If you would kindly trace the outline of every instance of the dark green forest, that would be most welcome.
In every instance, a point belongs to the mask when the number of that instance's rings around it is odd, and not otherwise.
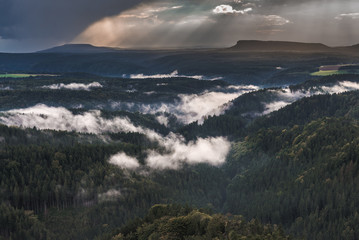
[[[223,115],[207,117],[202,124],[195,122],[188,125],[180,124],[172,115],[173,124],[166,126],[157,123],[155,115],[136,112],[101,110],[101,116],[105,118],[120,116],[128,118],[137,126],[143,126],[165,135],[172,131],[183,135],[187,141],[207,136],[225,136],[233,143],[224,165],[217,167],[205,164],[187,165],[175,170],[147,170],[144,161],[149,150],[162,150],[158,143],[148,138],[145,134],[132,132],[106,133],[102,135],[16,127],[0,125],[0,239],[202,239],[359,239],[359,233],[359,121],[359,92],[354,91],[337,94],[327,94],[305,97],[267,115],[245,115],[250,111],[264,111],[263,103],[278,100],[271,88],[244,94],[232,101],[232,106],[225,111]],[[80,113],[106,99],[128,100],[132,96],[124,91],[131,85],[144,87],[136,94],[139,102],[176,101],[175,93],[199,93],[205,90],[228,86],[224,81],[196,81],[192,86],[187,79],[168,80],[166,87],[156,85],[167,80],[151,80],[142,86],[140,80],[99,79],[91,75],[86,83],[96,81],[107,84],[105,88],[87,92],[53,91],[37,88],[43,85],[53,83],[59,79],[47,80],[40,77],[33,80],[1,81],[3,85],[12,84],[13,90],[0,91],[1,111],[16,107],[27,107],[44,101],[55,106],[71,106],[71,102],[84,101],[85,109],[70,109],[74,113]],[[359,82],[358,75],[343,75],[312,79],[301,84],[289,87],[291,91],[310,90],[323,85],[331,87],[341,81]],[[132,171],[120,168],[107,162],[111,155],[121,152],[137,158],[145,171]],[[158,92],[156,96],[145,97],[141,92],[153,90],[154,85]],[[80,77],[71,75],[67,82],[72,82]]]
[[[212,214],[205,209],[196,209],[186,206],[182,207],[178,205],[153,205],[143,219],[135,219],[116,231],[116,235],[110,239],[117,240],[146,239],[196,239],[200,240],[211,239],[227,239],[231,240],[240,239],[261,239],[266,240],[275,239],[279,240],[290,239],[278,225],[263,225],[255,220],[248,222],[241,216],[235,215]]]

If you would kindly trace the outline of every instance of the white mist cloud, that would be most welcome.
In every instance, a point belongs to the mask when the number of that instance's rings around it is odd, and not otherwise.
[[[351,19],[359,19],[359,13],[357,12],[353,13],[349,13],[341,14],[335,17],[336,20]]]
[[[236,14],[234,13],[240,14],[244,14],[249,12],[253,10],[252,8],[247,8],[243,10],[235,10],[232,6],[223,4],[215,7],[212,12],[215,14]]]
[[[266,90],[272,92],[273,92],[277,95],[277,99],[271,102],[267,103],[263,103],[265,110],[261,113],[257,115],[266,115],[274,111],[276,111],[298,100],[302,98],[311,96],[312,95],[310,91],[304,91],[300,90],[296,91],[292,91],[287,87],[285,88],[273,90]]]
[[[254,85],[231,85],[226,88],[230,89],[239,90],[250,91],[254,91],[259,90],[259,87]]]
[[[206,92],[200,95],[193,94],[191,95],[180,95],[181,100],[181,104],[177,106],[177,110],[184,115],[176,115],[179,120],[184,123],[190,123],[198,120],[201,124],[204,120],[204,117],[216,115],[217,116],[222,114],[230,106],[225,104],[234,99],[238,97],[241,94],[235,93],[211,92]]]
[[[265,104],[265,110],[262,114],[262,115],[266,115],[270,113],[278,110],[290,104],[290,102],[280,101],[276,101],[274,102],[270,102],[272,103]]]
[[[230,102],[241,95],[248,92],[254,91],[259,89],[259,87],[251,85],[246,86],[244,85],[236,86],[232,85],[223,90],[227,92],[210,92],[206,91],[200,94],[181,94],[177,96],[181,99],[175,103],[146,104],[136,105],[132,103],[122,103],[112,102],[112,108],[116,109],[120,109],[124,108],[129,109],[132,111],[139,111],[143,113],[148,113],[153,114],[166,112],[175,115],[180,122],[187,124],[197,121],[201,124],[207,116],[217,116],[223,114],[225,110],[231,106]],[[157,118],[161,124],[166,124],[165,116]]]
[[[241,95],[253,91],[258,90],[259,88],[250,84],[249,86],[229,86],[228,89],[233,89],[236,91],[232,93],[222,92],[205,92],[201,94],[179,95],[180,99],[181,99],[180,104],[176,106],[176,111],[181,114],[175,114],[178,119],[182,122],[186,124],[196,121],[203,123],[205,117],[210,116],[218,116],[222,114],[231,106],[230,102]]]
[[[219,166],[223,164],[230,149],[230,144],[227,139],[221,137],[215,138],[208,138],[206,139],[200,138],[195,142],[190,142],[186,144],[179,137],[172,134],[168,137],[164,143],[166,147],[170,152],[165,154],[161,154],[154,151],[150,151],[147,159],[146,160],[147,165],[151,168],[163,170],[164,169],[177,169],[184,163],[192,165],[203,163],[206,163],[213,166]]]
[[[145,95],[152,95],[157,93],[154,91],[147,91],[149,92],[144,92]]]
[[[323,86],[322,89],[325,93],[334,94],[342,93],[345,92],[350,91],[359,90],[359,83],[347,81],[342,81],[344,82],[339,82],[339,83],[333,86],[329,87]]]
[[[105,132],[145,132],[142,128],[134,126],[129,119],[117,117],[112,119],[105,119],[101,117],[101,112],[97,110],[91,111],[76,115],[65,108],[61,107],[50,107],[43,104],[40,104],[33,107],[22,109],[11,110],[0,114],[0,123],[12,126],[20,126],[26,128],[30,128],[35,127],[39,129],[46,129],[66,131],[74,131],[84,133],[90,133],[99,134]]]
[[[121,191],[116,189],[111,189],[106,192],[99,194],[98,195],[98,199],[100,202],[109,201],[113,201],[121,197],[122,195]]]
[[[155,79],[174,78],[189,78],[201,80],[211,80],[209,81],[218,80],[224,79],[221,77],[208,77],[201,75],[180,75],[177,70],[176,70],[169,74],[156,74],[152,75],[138,74],[123,75],[124,78],[137,79]]]
[[[308,97],[315,94],[314,92],[300,90],[296,91],[292,91],[288,88],[285,88],[278,91],[277,89],[277,93],[280,99],[283,99],[287,101],[295,101],[302,98],[307,97]]]
[[[163,115],[158,115],[160,116],[156,116],[156,120],[161,124],[167,127],[168,125],[168,123],[169,121],[167,117]]]
[[[308,90],[304,90],[292,91],[288,88],[284,88],[279,90],[267,90],[270,91],[274,91],[277,95],[277,99],[271,102],[267,103],[263,103],[265,109],[260,115],[266,115],[274,111],[276,111],[300,99],[305,97],[309,97],[314,95],[329,94],[337,94],[345,92],[359,90],[359,83],[348,81],[342,81],[330,86],[322,86],[314,87]]]
[[[41,87],[43,88],[55,90],[65,89],[70,90],[81,90],[90,91],[92,87],[93,88],[100,88],[104,87],[99,83],[97,82],[93,82],[89,84],[76,83],[64,84],[65,83],[55,84]]]
[[[1,87],[0,85],[0,90],[6,90],[4,91],[12,90],[12,88],[8,86],[4,87]]]
[[[109,160],[109,164],[110,163],[124,169],[128,169],[132,170],[136,169],[141,166],[140,165],[136,158],[131,157],[122,152],[112,156],[111,157]]]
[[[125,91],[128,93],[134,93],[138,91],[137,89],[129,89]]]
[[[215,138],[203,138],[187,143],[183,136],[171,133],[166,136],[162,136],[153,130],[134,125],[128,118],[115,117],[111,119],[106,119],[101,116],[101,111],[90,111],[76,115],[64,108],[60,107],[51,107],[41,104],[30,108],[13,110],[0,113],[0,123],[11,126],[17,126],[27,128],[35,127],[39,129],[47,129],[69,131],[73,131],[85,133],[104,134],[108,132],[137,132],[146,135],[149,140],[157,142],[163,148],[165,153],[158,153],[152,150],[148,152],[148,156],[145,160],[148,168],[155,169],[177,169],[186,163],[192,165],[202,163],[206,163],[214,166],[218,166],[224,162],[230,148],[230,142],[226,139],[221,137]],[[134,158],[129,156],[121,152],[110,157],[109,162],[124,169],[134,170],[140,167],[139,162]]]
[[[160,146],[164,147],[165,151],[164,153],[151,150],[147,151],[148,156],[145,160],[146,166],[152,169],[164,170],[165,169],[178,169],[185,164],[194,165],[204,163],[213,166],[220,166],[225,162],[227,154],[228,154],[231,146],[230,142],[225,137],[220,137],[200,138],[195,141],[191,141],[187,143],[182,135],[176,134],[171,133],[164,137],[157,134],[152,134],[149,138],[158,142]]]

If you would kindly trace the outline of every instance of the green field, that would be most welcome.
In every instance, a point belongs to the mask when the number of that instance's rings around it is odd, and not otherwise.
[[[344,74],[348,73],[347,71],[333,70],[320,70],[322,71],[315,72],[310,75],[313,76],[327,76],[339,74]]]
[[[10,74],[0,74],[0,78],[26,78],[30,77],[45,76],[55,76],[57,75],[45,74],[30,74],[22,73],[16,74],[10,73],[12,74],[8,73]]]
[[[0,74],[0,78],[25,78],[33,76],[38,76],[35,74]]]
[[[319,71],[312,73],[311,76],[321,76],[319,77],[326,76],[342,74],[359,74],[359,65],[355,64],[343,64],[339,65],[327,65],[319,67]],[[353,67],[349,69],[348,68],[348,67]]]

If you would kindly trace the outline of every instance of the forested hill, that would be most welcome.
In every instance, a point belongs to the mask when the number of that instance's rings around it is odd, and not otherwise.
[[[236,216],[217,214],[211,214],[202,209],[195,209],[187,206],[183,207],[176,205],[154,205],[143,219],[137,219],[127,224],[118,230],[115,236],[110,239],[115,240],[146,239],[195,239],[199,240],[214,239],[230,239],[228,240],[243,239],[282,240],[290,238],[284,234],[283,230],[279,226],[263,225],[255,220],[248,222],[241,216]]]
[[[101,53],[116,52],[117,49],[108,47],[99,47],[88,44],[64,44],[66,45],[59,46],[44,50],[37,52],[40,53],[79,53],[86,54]]]
[[[267,51],[272,52],[281,52],[286,51],[301,52],[311,52],[309,53],[318,52],[329,52],[333,50],[324,44],[316,43],[289,42],[281,41],[266,41],[244,40],[239,40],[236,45],[230,48],[231,50],[236,51],[263,52]]]
[[[176,239],[206,239],[210,236],[225,239],[251,238],[286,239],[288,235],[300,239],[359,239],[359,209],[358,205],[359,179],[359,91],[337,94],[327,94],[305,97],[268,114],[248,116],[244,115],[236,99],[232,108],[219,117],[209,117],[201,126],[197,123],[183,126],[167,127],[158,123],[154,115],[119,111],[108,112],[104,110],[97,113],[106,120],[115,116],[124,116],[136,126],[143,126],[159,134],[166,134],[174,129],[191,139],[209,136],[227,136],[232,142],[231,150],[224,164],[218,167],[205,164],[184,164],[175,169],[160,169],[150,168],[144,163],[151,151],[168,152],[158,141],[151,140],[144,132],[104,132],[100,134],[44,130],[16,127],[0,126],[0,236],[4,239],[112,239],[151,239],[158,239],[172,236]],[[279,89],[266,89],[243,95],[237,99],[250,99],[246,104],[260,106],[264,100],[273,100],[273,93]],[[136,170],[126,168],[110,163],[109,158],[120,152],[137,159],[140,166]],[[309,89],[317,87],[314,81],[279,91],[285,94],[293,94],[287,89]],[[327,89],[337,85],[336,81],[327,81]],[[82,109],[72,109],[71,114],[81,113]],[[174,203],[181,205],[155,205]],[[130,222],[137,217],[145,218]],[[282,226],[284,232],[274,225]],[[210,214],[210,211],[224,215]],[[351,79],[353,84],[357,83],[355,79]],[[211,209],[205,211],[198,208]]]
[[[278,88],[263,89],[258,91],[248,93],[240,96],[231,102],[231,106],[223,115],[208,117],[203,124],[199,124],[196,121],[177,130],[189,139],[193,139],[199,136],[221,136],[225,135],[234,139],[245,136],[261,128],[277,126],[285,127],[289,126],[306,124],[313,120],[324,117],[347,117],[359,119],[359,95],[357,91],[350,91],[339,94],[327,94],[319,88],[322,87],[332,89],[338,88],[338,82],[347,81],[355,84],[359,83],[359,79],[358,75],[338,75],[309,80],[301,84],[290,86],[286,89]],[[284,104],[282,109],[264,114],[266,110],[266,105],[279,102]]]
[[[269,41],[247,40],[240,40],[233,46],[228,49],[232,51],[243,52],[273,52],[271,53],[278,52],[293,52],[310,53],[310,54],[318,52],[326,53],[331,52],[335,52],[343,54],[356,54],[358,47],[358,45],[338,47],[330,47],[326,45],[319,43],[290,42],[288,41]]]
[[[262,129],[246,138],[244,142],[238,142],[234,148],[233,157],[229,164],[229,171],[236,171],[231,173],[232,179],[227,189],[227,211],[234,212],[240,212],[249,217],[258,217],[262,222],[281,223],[293,234],[297,236],[303,236],[307,239],[356,239],[359,233],[356,227],[359,223],[359,210],[357,203],[359,187],[358,183],[359,171],[358,165],[359,155],[358,149],[359,143],[359,129],[356,121],[342,118],[326,118],[316,120],[305,125],[295,125],[290,128],[274,128]]]

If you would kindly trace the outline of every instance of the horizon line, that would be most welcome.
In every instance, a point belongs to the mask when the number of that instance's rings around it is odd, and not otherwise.
[[[287,40],[270,40],[248,39],[237,40],[234,45],[228,46],[195,46],[161,47],[124,47],[114,46],[96,45],[89,43],[76,43],[72,42],[66,43],[60,45],[56,45],[43,49],[29,51],[19,52],[0,52],[0,53],[5,54],[24,54],[39,53],[55,48],[62,47],[70,45],[86,45],[97,48],[108,48],[112,50],[124,51],[128,50],[129,51],[160,51],[183,50],[213,50],[228,49],[235,46],[240,42],[251,42],[249,41],[258,42],[280,42],[287,43],[310,44],[320,44],[326,46],[330,48],[336,48],[351,47],[359,45],[359,43],[356,43],[348,45],[328,45],[324,43],[318,42],[293,41]]]

